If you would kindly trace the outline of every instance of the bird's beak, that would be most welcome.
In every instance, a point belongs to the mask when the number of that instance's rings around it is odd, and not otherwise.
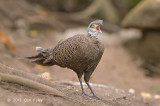
[[[95,25],[95,29],[100,33],[102,33],[101,28],[100,30],[100,25]]]

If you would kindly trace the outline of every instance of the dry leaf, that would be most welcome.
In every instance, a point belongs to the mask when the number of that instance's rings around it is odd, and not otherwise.
[[[30,30],[30,36],[33,37],[37,37],[39,33],[38,34],[38,30]]]
[[[40,15],[42,18],[46,18],[48,15],[48,11],[47,11],[43,9],[39,9],[37,12],[39,16]]]
[[[36,65],[37,68],[44,70],[46,70],[46,67],[41,65]]]
[[[11,50],[15,50],[15,47],[10,41],[6,34],[2,32],[0,32],[0,38],[4,44],[6,44],[9,49]]]
[[[53,35],[53,31],[54,33],[53,29],[47,29],[46,31],[47,35]]]

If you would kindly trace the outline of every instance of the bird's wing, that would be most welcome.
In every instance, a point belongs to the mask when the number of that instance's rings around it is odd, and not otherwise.
[[[52,55],[55,62],[56,60],[57,64],[58,64],[65,67],[67,65],[72,61],[73,61],[73,57],[78,54],[79,54],[78,52],[82,50],[80,50],[82,45],[87,42],[87,40],[84,35],[76,35],[74,36],[69,38],[63,41],[58,43],[57,46],[55,46],[52,52]]]

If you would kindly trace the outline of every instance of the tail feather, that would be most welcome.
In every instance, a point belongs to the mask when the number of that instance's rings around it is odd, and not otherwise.
[[[35,63],[43,65],[44,59],[45,58],[40,58],[32,60],[32,62],[36,62]]]
[[[39,57],[41,57],[41,55],[39,53],[33,56],[29,56],[25,58],[29,59],[35,59]]]
[[[54,64],[54,63],[50,58],[49,60],[50,54],[50,49],[48,49],[40,47],[36,47],[36,51],[38,52],[36,55],[27,57],[25,58],[33,60],[31,61],[41,65],[49,66]]]
[[[38,52],[43,50],[43,48],[41,47],[37,47],[34,49]]]

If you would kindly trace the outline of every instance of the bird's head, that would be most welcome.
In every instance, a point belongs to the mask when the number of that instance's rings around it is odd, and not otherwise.
[[[103,20],[96,20],[92,22],[91,22],[88,27],[88,33],[89,35],[97,37],[99,32],[102,33],[101,28],[100,30],[100,25],[103,25]]]

